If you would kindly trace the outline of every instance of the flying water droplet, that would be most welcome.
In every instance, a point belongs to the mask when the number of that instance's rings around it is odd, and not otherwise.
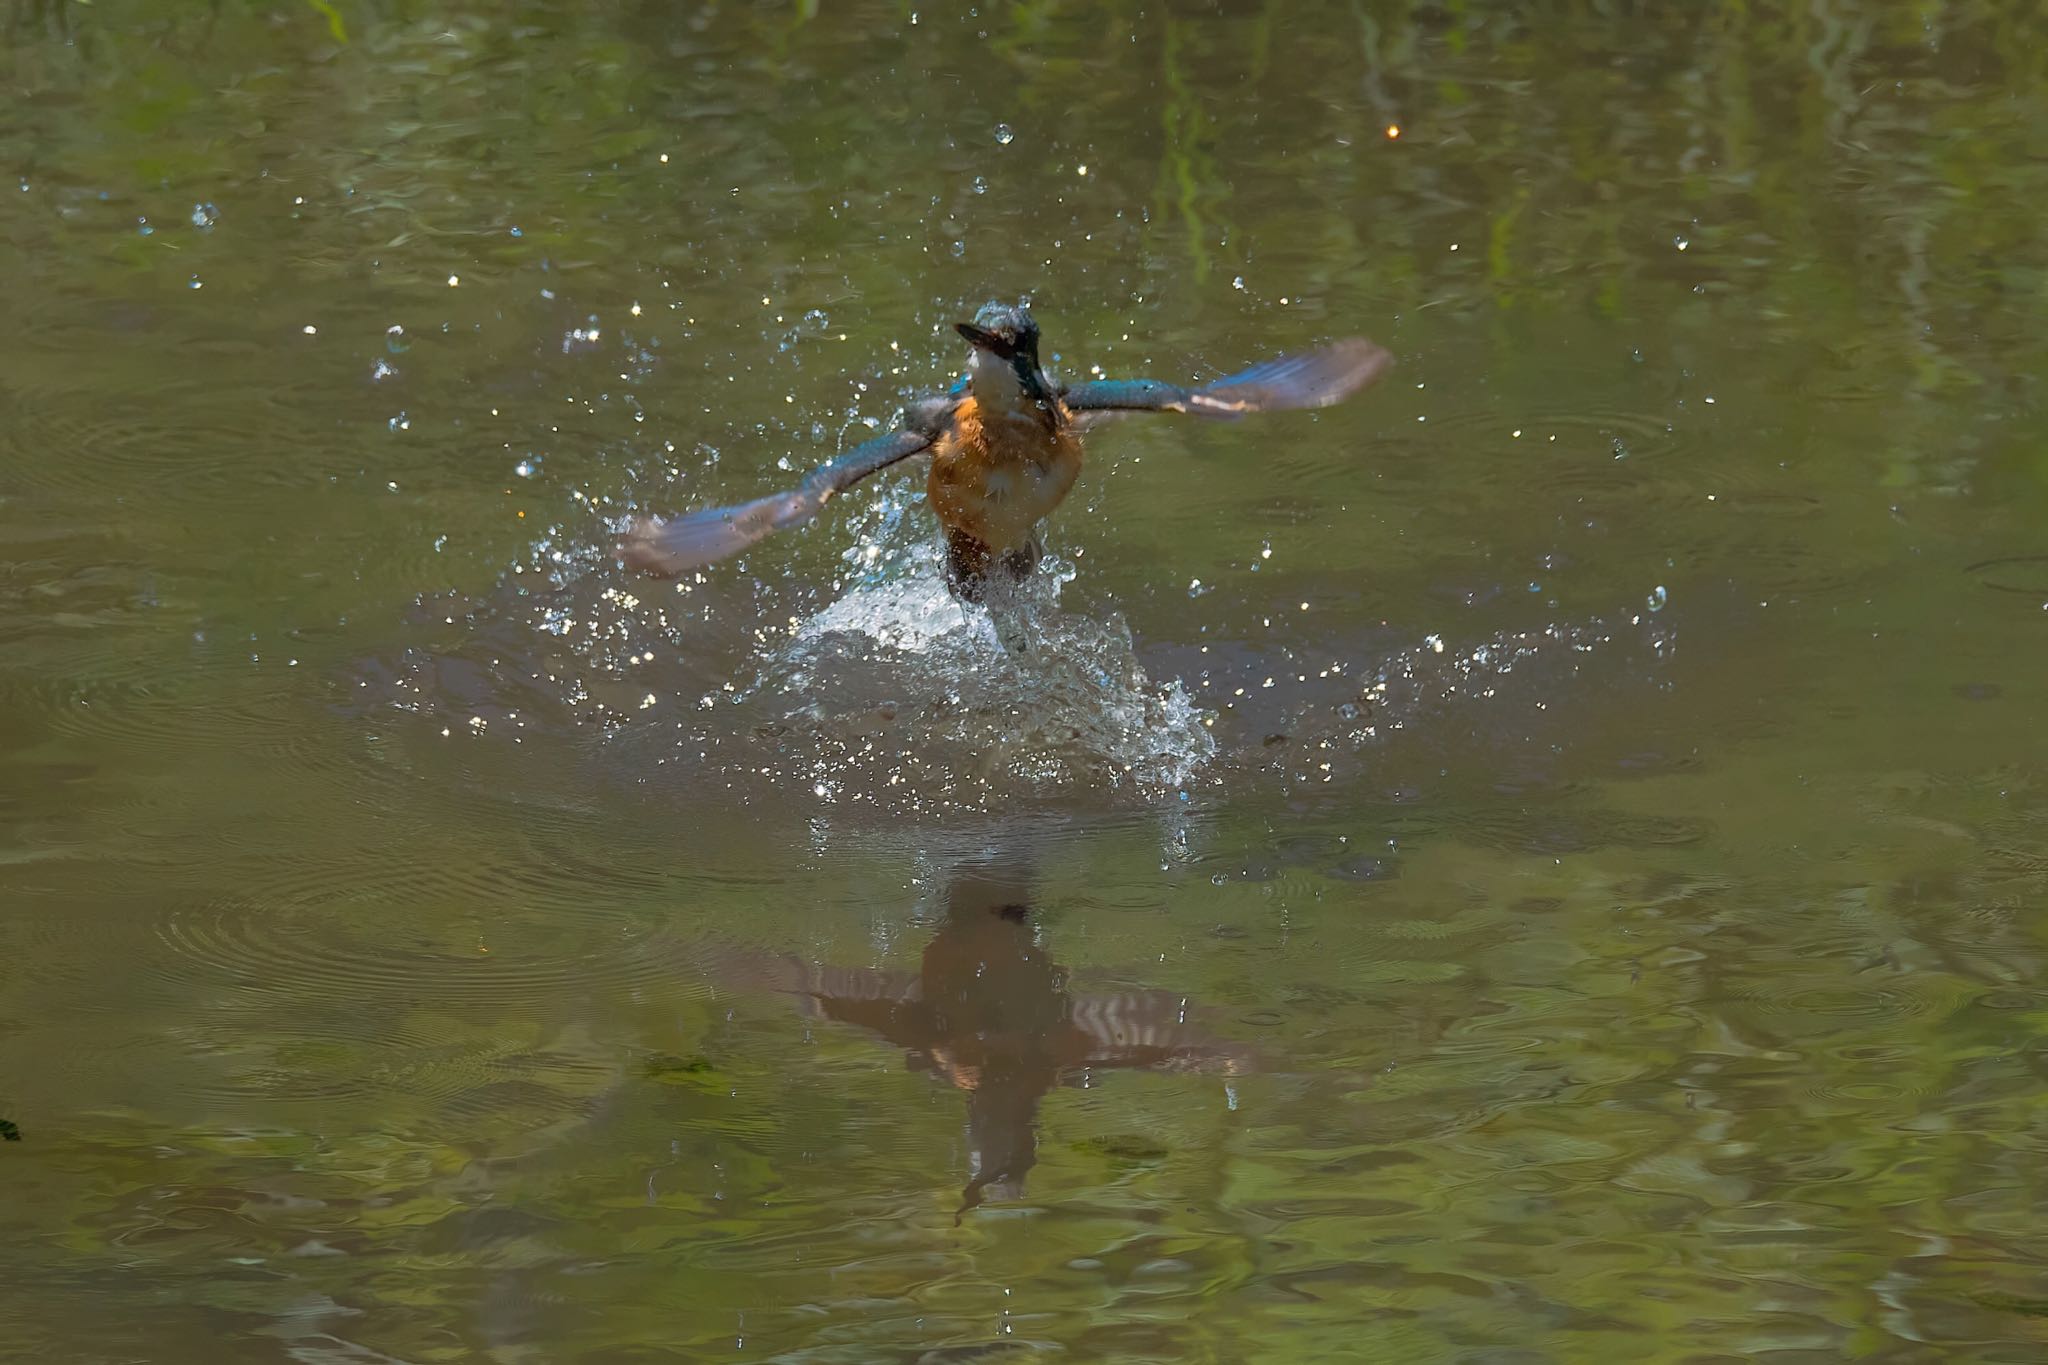
[[[1647,595],[1646,602],[1647,609],[1653,613],[1661,611],[1668,601],[1667,589],[1662,585],[1658,585]]]
[[[999,123],[995,128],[995,140],[1001,145],[1010,145],[1014,140],[1015,134],[1013,128],[1006,123]]]
[[[976,176],[972,182],[972,192],[977,195],[982,195],[986,193],[988,188],[986,180],[980,176]]]
[[[218,209],[211,201],[194,205],[191,215],[191,221],[194,226],[204,230],[213,228],[218,220]]]

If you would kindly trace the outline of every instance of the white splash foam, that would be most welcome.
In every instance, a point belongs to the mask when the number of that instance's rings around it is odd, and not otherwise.
[[[1099,620],[1059,610],[1060,591],[1075,575],[1071,564],[1050,556],[1027,583],[992,609],[959,603],[946,588],[936,543],[929,541],[872,556],[867,548],[888,539],[886,526],[881,537],[864,539],[847,557],[868,568],[844,595],[802,622],[770,669],[766,687],[805,701],[804,714],[829,728],[835,712],[869,713],[880,695],[924,718],[934,740],[980,753],[982,772],[1002,772],[1035,788],[1094,781],[1149,790],[1185,787],[1217,753],[1206,714],[1194,705],[1179,680],[1155,684],[1138,659],[1130,632],[1120,615]]]

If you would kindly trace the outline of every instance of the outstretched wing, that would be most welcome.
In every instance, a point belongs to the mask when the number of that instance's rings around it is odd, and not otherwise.
[[[1379,377],[1393,362],[1389,351],[1364,338],[1347,338],[1315,351],[1269,361],[1195,390],[1154,380],[1102,381],[1072,385],[1062,394],[1067,407],[1077,413],[1133,411],[1180,412],[1219,418],[1234,418],[1248,413],[1322,407],[1339,402]]]
[[[935,438],[932,431],[905,429],[865,442],[810,473],[797,488],[734,506],[706,508],[670,519],[638,517],[619,542],[617,554],[628,567],[654,574],[674,576],[741,552],[774,531],[808,522],[827,501],[863,479],[926,449]]]

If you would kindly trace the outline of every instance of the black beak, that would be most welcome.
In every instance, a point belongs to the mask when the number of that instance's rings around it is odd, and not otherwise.
[[[1015,348],[994,334],[967,321],[954,324],[960,335],[976,348],[988,351],[1000,358],[1009,359],[1014,353]]]

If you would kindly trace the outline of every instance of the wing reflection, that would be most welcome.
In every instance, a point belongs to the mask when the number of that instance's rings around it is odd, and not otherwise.
[[[1033,929],[1028,877],[1001,866],[982,866],[960,871],[949,885],[945,916],[924,951],[917,974],[784,961],[765,983],[794,994],[807,1014],[863,1028],[905,1052],[907,1064],[966,1092],[970,1168],[960,1213],[991,1199],[1020,1198],[1025,1176],[1036,1161],[1036,1113],[1040,1098],[1059,1083],[1077,1083],[1096,1068],[1155,1068],[1241,1074],[1252,1066],[1250,1048],[1212,1036],[1190,1021],[1194,1010],[1186,997],[1160,990],[1086,994],[1069,991],[1066,971],[1048,956]]]

